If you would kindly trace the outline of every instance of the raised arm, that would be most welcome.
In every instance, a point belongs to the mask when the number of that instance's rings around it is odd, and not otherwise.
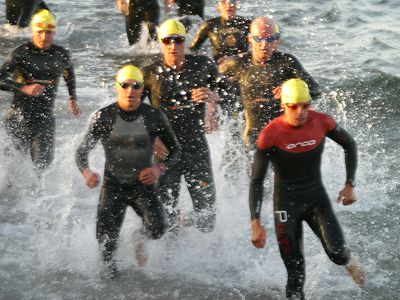
[[[208,22],[204,22],[198,30],[189,47],[190,50],[196,53],[200,50],[201,46],[203,45],[206,40],[208,36],[209,25]]]

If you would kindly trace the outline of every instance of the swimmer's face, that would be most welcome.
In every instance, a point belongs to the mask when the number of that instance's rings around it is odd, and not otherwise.
[[[170,36],[172,37],[167,37],[163,39],[162,38],[161,45],[162,51],[164,58],[164,60],[168,62],[172,62],[183,57],[184,57],[185,45],[185,37],[181,36]]]
[[[120,108],[126,111],[133,111],[137,109],[141,102],[141,97],[143,90],[143,83],[137,81],[132,79],[128,79],[121,82],[116,82],[116,87],[118,102]]]
[[[228,0],[220,0],[217,7],[220,13],[223,20],[229,20],[233,18],[237,15],[237,1],[235,0],[234,1]]]
[[[248,41],[251,47],[252,55],[254,61],[260,62],[264,62],[271,58],[273,52],[277,50],[280,42],[279,38],[275,38],[276,36],[274,26],[272,23],[263,22],[259,22],[255,24],[252,24],[250,33],[248,36]]]
[[[53,43],[55,32],[53,31],[42,30],[38,31],[32,31],[32,41],[35,46],[36,47],[43,50],[47,50],[50,49],[50,48]]]
[[[304,125],[307,121],[308,119],[308,115],[310,108],[310,102],[307,102],[303,103],[296,103],[290,104],[292,103],[283,104],[285,118],[287,123],[291,126],[296,127],[300,127]]]

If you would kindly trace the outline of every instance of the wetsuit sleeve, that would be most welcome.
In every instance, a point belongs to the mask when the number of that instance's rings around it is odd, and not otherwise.
[[[85,169],[89,167],[88,163],[88,159],[89,153],[95,146],[98,141],[102,135],[102,128],[104,128],[101,119],[101,113],[99,110],[93,117],[90,123],[87,133],[86,133],[82,142],[79,146],[76,152],[76,162],[80,171],[82,172]]]
[[[169,168],[177,163],[181,156],[181,147],[175,134],[165,114],[159,111],[160,119],[159,117],[158,135],[164,144],[168,149],[169,153],[164,161],[165,165]]]
[[[270,148],[268,149],[257,149],[252,167],[252,172],[250,184],[249,195],[249,203],[251,216],[251,220],[260,218],[260,214],[261,210],[263,195],[263,184],[267,171],[270,159],[269,156]]]
[[[238,80],[239,76],[239,58],[235,56],[236,57],[231,56],[233,57],[228,57],[223,63],[220,67],[219,70],[221,74],[227,77],[231,77],[236,80]]]
[[[344,129],[339,126],[337,126],[332,130],[325,135],[343,147],[345,155],[346,177],[346,181],[350,180],[354,181],[356,172],[357,164],[357,146],[355,141],[353,137]]]
[[[65,64],[65,68],[63,73],[63,77],[66,83],[68,90],[70,96],[75,98],[76,100],[76,82],[74,69],[73,65],[71,61],[70,55],[68,51],[64,54]]]
[[[197,32],[189,48],[191,51],[196,52],[198,51],[206,40],[208,36],[209,27],[209,23],[208,22],[204,22]]]
[[[18,70],[19,61],[18,56],[19,58],[18,51],[14,50],[9,56],[6,62],[4,62],[0,69],[0,90],[15,92],[19,90],[22,86],[22,84],[16,82],[13,77],[14,73],[14,72]]]
[[[289,59],[291,63],[292,74],[291,76],[293,77],[300,78],[306,82],[309,88],[311,97],[315,99],[321,96],[321,93],[320,88],[318,84],[313,78],[305,69],[298,60],[298,59],[293,56],[289,56]]]

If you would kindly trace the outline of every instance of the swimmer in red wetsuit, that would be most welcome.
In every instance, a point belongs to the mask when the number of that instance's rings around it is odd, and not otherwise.
[[[276,233],[281,255],[288,273],[286,292],[287,299],[304,299],[305,265],[303,253],[303,236],[302,221],[306,222],[321,241],[326,253],[333,262],[339,265],[345,265],[353,279],[360,287],[364,286],[364,274],[361,267],[351,255],[344,238],[341,228],[332,208],[327,194],[322,182],[320,168],[323,149],[326,136],[342,146],[345,152],[346,178],[344,188],[340,191],[338,201],[346,205],[352,205],[356,200],[354,191],[357,162],[357,150],[355,141],[349,133],[339,126],[331,116],[316,111],[310,110],[310,102],[311,98],[307,84],[302,79],[291,79],[283,83],[281,90],[281,105],[284,110],[284,114],[274,120],[261,131],[257,141],[257,149],[253,166],[250,187],[249,200],[252,222],[252,242],[256,248],[264,248],[266,239],[266,232],[260,221],[260,216],[263,193],[263,183],[270,160],[275,173],[274,192],[274,212]]]

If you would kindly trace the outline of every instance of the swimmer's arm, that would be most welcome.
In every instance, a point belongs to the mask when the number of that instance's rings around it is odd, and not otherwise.
[[[257,149],[252,167],[252,172],[250,184],[249,195],[249,204],[251,216],[252,220],[256,219],[260,219],[260,215],[261,211],[263,196],[263,183],[266,175],[269,162],[270,158],[269,157],[269,149]]]
[[[208,36],[209,25],[208,22],[204,22],[206,23],[203,23],[197,32],[190,45],[189,48],[191,51],[196,53],[196,52],[200,50],[201,47],[206,40]]]
[[[65,65],[63,75],[63,77],[66,83],[68,90],[70,98],[71,99],[72,97],[75,101],[77,99],[76,92],[76,80],[74,68],[70,58],[70,56],[68,52],[66,52],[64,57],[65,61]]]
[[[21,89],[24,85],[15,81],[13,77],[14,72],[18,70],[18,55],[15,49],[9,56],[6,62],[4,62],[2,66],[0,68],[0,89],[4,91],[16,92],[17,91]]]
[[[255,156],[254,162],[252,168],[252,173],[250,185],[249,198],[249,203],[251,215],[251,223],[252,235],[251,240],[253,244],[256,248],[263,248],[266,243],[266,231],[262,225],[260,220],[261,208],[263,196],[263,184],[266,174],[269,162],[269,153],[268,149],[257,149]]]
[[[181,147],[175,134],[170,124],[170,123],[165,114],[159,111],[160,115],[158,129],[159,129],[157,134],[163,143],[167,148],[169,152],[167,156],[163,162],[167,168],[168,168],[174,165],[178,162],[180,158],[182,153],[181,151]]]
[[[76,151],[76,155],[75,156],[77,165],[79,169],[82,173],[86,168],[90,170],[88,157],[90,152],[101,138],[102,134],[102,129],[105,126],[101,124],[101,118],[102,116],[100,112],[97,112],[93,117],[89,126],[88,130],[83,139],[83,140],[79,146]]]
[[[325,135],[343,147],[345,155],[346,177],[346,182],[355,181],[355,177],[357,166],[357,145],[354,139],[346,130],[339,126],[337,126],[332,130]]]

